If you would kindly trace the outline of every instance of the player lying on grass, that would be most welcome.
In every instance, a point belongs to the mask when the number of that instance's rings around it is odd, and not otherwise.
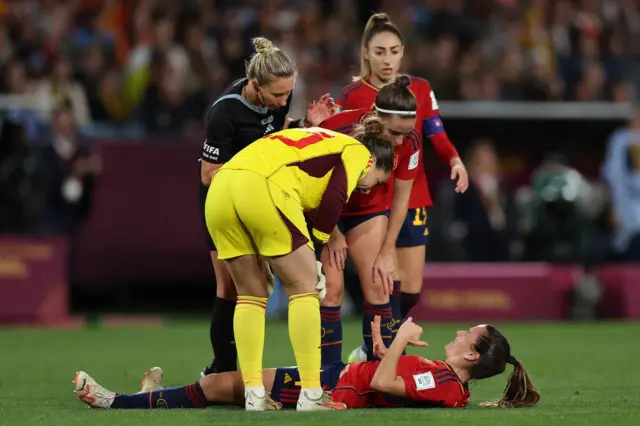
[[[479,380],[501,374],[509,362],[514,366],[502,396],[497,401],[480,404],[484,406],[511,408],[537,405],[540,397],[521,363],[511,355],[509,342],[497,329],[489,325],[480,325],[467,330],[458,331],[454,340],[445,346],[446,360],[433,361],[417,356],[401,355],[407,346],[428,346],[420,340],[422,329],[409,318],[400,328],[389,349],[384,346],[380,332],[380,317],[376,316],[372,325],[375,353],[382,360],[345,364],[338,360],[326,360],[321,375],[322,385],[335,402],[342,402],[349,408],[397,407],[465,407],[469,401],[470,395],[468,384],[471,380]],[[162,371],[156,367],[145,374],[141,393],[129,395],[115,393],[104,388],[83,371],[77,373],[74,382],[76,396],[91,407],[123,409],[146,408],[203,408],[209,405],[245,405],[243,380],[239,371],[208,375],[189,386],[160,389]],[[272,409],[295,408],[300,391],[299,375],[296,367],[280,367],[263,370],[264,385],[270,395],[268,399]]]

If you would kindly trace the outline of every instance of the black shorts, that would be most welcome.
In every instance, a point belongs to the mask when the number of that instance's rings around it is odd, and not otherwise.
[[[207,245],[209,251],[217,251],[216,247],[208,230],[206,223],[205,210],[205,206],[206,198],[208,191],[209,187],[204,185],[200,180],[199,198],[200,208],[200,214],[202,221],[204,234],[205,234]]]
[[[300,378],[298,368],[294,366],[292,367],[277,367],[271,394],[271,398],[276,401],[281,403],[284,408],[295,408],[300,392]],[[340,374],[346,365],[342,361],[338,361],[331,364],[322,366],[320,378],[322,388],[329,391],[333,390],[336,386],[340,378]]]

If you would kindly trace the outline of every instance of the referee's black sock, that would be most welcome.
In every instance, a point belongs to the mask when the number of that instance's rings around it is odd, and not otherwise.
[[[233,319],[236,304],[236,300],[230,300],[217,297],[214,302],[213,313],[210,326],[210,339],[214,354],[214,359],[213,366],[217,373],[232,371],[237,371],[237,352],[234,338]]]

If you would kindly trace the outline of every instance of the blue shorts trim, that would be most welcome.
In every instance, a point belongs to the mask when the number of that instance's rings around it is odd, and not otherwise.
[[[382,215],[389,216],[390,212],[388,209],[384,211],[362,215],[346,216],[341,216],[341,217],[337,225],[343,235],[344,235],[359,225],[375,217]]]
[[[428,218],[428,207],[420,207],[422,208],[409,209],[403,225],[398,236],[396,244],[397,247],[409,247],[426,245],[429,241]]]
[[[272,399],[282,404],[283,408],[295,408],[300,392],[300,375],[297,367],[277,367],[273,387],[270,395]],[[322,387],[326,390],[333,390],[336,386],[340,378],[340,374],[346,365],[341,360],[328,365],[322,366],[320,377]]]

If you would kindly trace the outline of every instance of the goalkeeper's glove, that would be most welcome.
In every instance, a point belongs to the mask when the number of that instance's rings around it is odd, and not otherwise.
[[[326,296],[326,278],[323,272],[323,266],[321,262],[317,260],[317,273],[318,281],[315,287],[319,297],[320,301],[324,300]]]

